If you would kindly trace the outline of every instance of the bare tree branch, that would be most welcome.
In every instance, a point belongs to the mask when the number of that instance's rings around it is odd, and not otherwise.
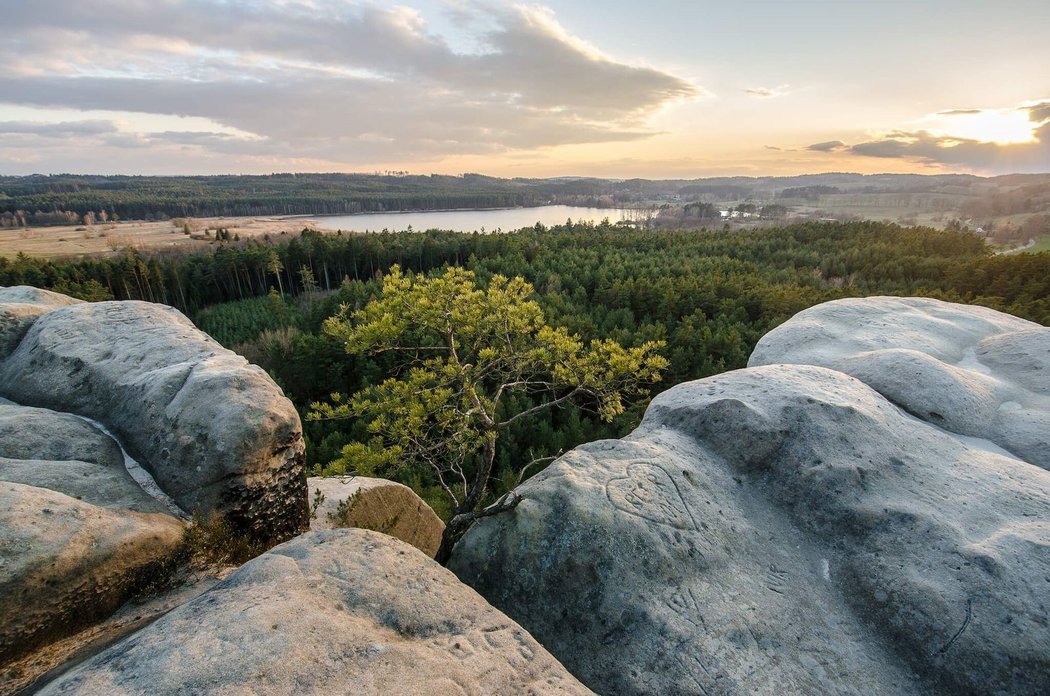
[[[532,467],[537,464],[554,461],[563,454],[563,450],[559,450],[556,454],[550,456],[537,458],[534,459],[528,463],[519,471],[516,486],[521,484],[524,480],[524,477],[527,471]]]

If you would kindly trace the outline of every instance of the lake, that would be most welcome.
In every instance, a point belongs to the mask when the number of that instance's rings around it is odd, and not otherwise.
[[[311,217],[322,228],[349,231],[405,231],[410,227],[415,231],[438,229],[462,232],[484,231],[489,232],[506,232],[533,226],[538,222],[546,226],[564,224],[569,217],[575,222],[599,222],[607,218],[612,221],[643,219],[650,214],[648,210],[580,207],[561,205],[536,207],[480,210],[428,211],[358,214],[354,215]]]

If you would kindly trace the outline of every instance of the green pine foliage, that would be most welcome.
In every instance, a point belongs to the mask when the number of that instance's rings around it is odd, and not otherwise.
[[[247,299],[242,301],[225,303],[203,309],[194,316],[196,325],[225,346],[235,346],[254,340],[264,332],[298,325],[303,321],[301,312],[275,292],[266,296]]]
[[[436,559],[445,563],[456,540],[477,518],[516,504],[517,497],[502,498],[501,505],[479,510],[479,505],[490,493],[501,436],[531,416],[575,404],[587,404],[606,424],[625,412],[625,400],[648,394],[648,386],[659,379],[668,362],[658,353],[664,342],[651,341],[630,349],[608,339],[590,341],[587,345],[562,327],[549,327],[530,285],[522,279],[493,275],[486,285],[478,286],[474,272],[452,266],[430,277],[403,274],[396,264],[382,280],[381,292],[363,308],[352,311],[348,305],[323,323],[325,333],[342,342],[347,354],[390,354],[398,366],[395,374],[349,398],[337,393],[312,405],[308,420],[355,419],[366,424],[369,440],[347,444],[331,466],[367,475],[415,474],[436,480],[453,506]],[[524,471],[530,462],[521,461],[516,468]]]

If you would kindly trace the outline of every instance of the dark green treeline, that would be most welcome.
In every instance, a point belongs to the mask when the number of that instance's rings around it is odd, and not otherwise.
[[[47,225],[64,225],[123,219],[155,220],[182,217],[349,214],[367,212],[532,206],[553,202],[600,205],[614,183],[595,179],[573,180],[502,179],[467,173],[461,176],[389,174],[307,174],[285,173],[266,175],[190,176],[153,177],[145,176],[58,175],[17,177],[0,176],[0,228]]]

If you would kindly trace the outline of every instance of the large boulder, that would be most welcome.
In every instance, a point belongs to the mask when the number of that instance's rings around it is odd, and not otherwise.
[[[748,366],[783,363],[816,365],[834,369],[858,378],[918,418],[961,435],[985,439],[1034,464],[1050,469],[1050,328],[988,309],[922,298],[875,297],[828,302],[803,311],[759,340]]]
[[[456,546],[449,568],[529,631],[578,678],[597,692],[622,694],[837,693],[845,694],[976,693],[1029,694],[1050,692],[1050,473],[985,441],[959,436],[911,416],[854,377],[820,367],[776,365],[736,371],[676,387],[654,398],[640,427],[625,439],[592,443],[572,451],[518,489],[525,499],[511,512],[481,520]]]
[[[13,287],[0,287],[0,360],[13,351],[35,319],[41,315],[59,307],[80,303],[81,301],[58,293],[27,286],[17,286]]]
[[[436,554],[444,529],[444,524],[434,511],[411,489],[399,483],[383,479],[358,476],[335,476],[331,477],[312,477],[308,479],[311,504],[311,529],[317,530],[354,527],[386,533],[415,547],[432,557]]]
[[[218,693],[289,694],[351,693],[376,694],[580,694],[589,693],[521,627],[496,610],[454,576],[409,545],[376,532],[342,529],[307,533],[249,562],[214,588],[60,677],[39,693],[92,695]]]
[[[161,489],[186,511],[221,514],[260,541],[280,541],[304,529],[309,521],[301,423],[293,406],[264,371],[222,347],[193,326],[180,312],[165,306],[141,302],[104,302],[63,305],[36,316],[17,346],[0,364],[0,394],[18,403],[74,413],[97,420],[118,437],[130,454],[152,475]]]
[[[78,488],[82,499],[36,486],[0,481],[0,665],[55,639],[63,637],[110,614],[135,591],[152,580],[173,561],[182,543],[184,525],[172,516],[159,512],[139,512],[118,506],[125,503],[131,508],[151,508],[152,504],[118,487],[116,479],[102,483],[113,483],[121,493],[91,492],[89,486]],[[67,490],[80,485],[75,479],[83,473],[73,462],[69,463]],[[0,459],[0,475],[6,475],[10,460]],[[114,496],[123,496],[117,507],[107,507]],[[88,498],[105,499],[99,506],[88,502]],[[23,464],[44,466],[50,463],[36,461]],[[82,462],[83,468],[98,465]]]

